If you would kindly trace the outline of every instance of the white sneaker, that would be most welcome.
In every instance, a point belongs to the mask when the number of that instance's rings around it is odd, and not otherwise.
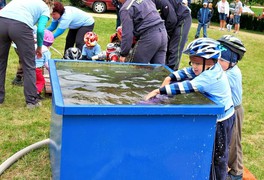
[[[42,105],[41,102],[37,102],[36,104],[28,103],[27,103],[26,107],[31,110],[37,107],[40,107]]]

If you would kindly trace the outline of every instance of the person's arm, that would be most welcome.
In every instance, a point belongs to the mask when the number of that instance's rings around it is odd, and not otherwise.
[[[169,76],[171,77],[171,80],[175,82],[175,81],[179,82],[185,80],[191,80],[195,78],[196,76],[192,68],[193,67],[188,67],[184,68],[180,70],[172,72]]]
[[[43,43],[44,31],[47,23],[49,19],[49,17],[43,15],[39,18],[38,22],[37,31],[37,45],[36,54],[38,58],[41,58],[42,56],[42,47]]]
[[[229,4],[226,0],[227,6],[226,4],[227,12],[226,10],[227,14],[227,17],[229,17],[229,11],[230,13]]]
[[[164,80],[160,87],[162,87],[166,85],[169,85],[170,84],[172,79],[171,78],[170,76],[167,76]]]
[[[184,94],[195,92],[199,92],[198,91],[197,87],[193,86],[194,85],[190,82],[192,81],[187,80],[187,81],[172,83],[174,84],[167,85],[158,89],[156,89],[149,93],[145,98],[145,100],[148,100],[154,97],[159,94],[171,95]]]
[[[217,4],[218,13],[222,12],[221,11],[222,1],[220,0]]]
[[[239,9],[239,14],[241,14],[243,10],[242,6],[242,2],[241,5]]]
[[[95,46],[94,55],[98,55],[101,51],[101,46],[98,44]]]
[[[58,25],[58,21],[52,21],[52,22],[48,28],[46,29],[52,32],[56,29]]]
[[[53,33],[54,37],[55,38],[56,38],[65,32],[66,29],[64,29],[58,28],[54,34]]]
[[[130,50],[132,46],[134,36],[133,32],[134,28],[133,20],[130,16],[128,11],[126,10],[122,10],[121,8],[120,15],[122,24],[123,24],[126,26],[122,26],[122,39],[121,44],[120,61],[121,63],[124,59],[125,61],[125,57],[128,56]]]
[[[51,55],[50,51],[49,51],[45,53],[44,61],[44,65],[47,70],[49,70],[48,60],[51,59]]]
[[[87,60],[86,46],[87,45],[83,45],[82,52],[81,60]]]
[[[188,68],[184,68],[180,70],[172,72],[170,75],[165,78],[161,86],[162,87],[169,84],[176,82],[180,82],[186,80],[191,80],[196,77],[196,76],[191,67],[186,67]]]
[[[201,13],[202,9],[200,8],[197,14],[198,23],[199,21],[201,24],[200,19],[201,19],[200,16],[201,18]]]

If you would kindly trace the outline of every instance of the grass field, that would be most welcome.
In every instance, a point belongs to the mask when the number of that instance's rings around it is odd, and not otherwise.
[[[264,174],[263,170],[264,164],[264,124],[263,126],[264,114],[263,108],[264,100],[264,92],[263,94],[264,85],[263,80],[264,76],[263,46],[264,48],[264,35],[241,31],[237,36],[243,41],[247,49],[247,53],[239,64],[243,75],[243,104],[245,111],[245,115],[243,129],[242,140],[244,156],[244,164],[259,180],[264,179]],[[41,108],[34,109],[33,111],[26,109],[24,99],[22,87],[12,86],[11,82],[15,76],[16,68],[18,63],[18,59],[13,49],[11,49],[9,58],[6,81],[6,99],[4,104],[0,106],[0,163],[2,163],[9,157],[21,149],[39,141],[49,138],[49,134],[51,114],[51,97],[46,97]],[[28,154],[20,159],[7,170],[3,174],[0,179],[6,180],[15,179],[20,180],[51,179],[51,173],[48,147],[43,147]],[[95,31],[99,36],[99,43],[104,51],[107,43],[109,42],[110,36],[115,30],[115,19],[100,18],[96,18]],[[229,32],[219,31],[217,27],[212,26],[208,31],[208,36],[216,39]],[[63,52],[66,33],[65,33],[57,39],[53,45],[58,51]],[[197,25],[193,23],[189,36],[189,42],[193,39]],[[187,66],[188,62],[188,57],[183,55],[181,67]],[[62,58],[55,51],[51,50],[53,58]]]

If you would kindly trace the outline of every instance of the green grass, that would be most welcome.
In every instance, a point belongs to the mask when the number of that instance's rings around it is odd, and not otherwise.
[[[264,87],[263,79],[264,75],[263,68],[263,54],[262,47],[264,47],[264,35],[254,34],[256,32],[246,33],[242,31],[237,35],[244,43],[247,49],[247,53],[239,64],[243,75],[243,104],[245,111],[245,115],[243,129],[242,140],[244,156],[244,165],[259,179],[264,179],[264,174],[263,170],[264,164],[264,129],[263,125],[264,113],[263,108],[264,100],[264,95],[263,91]],[[36,142],[49,138],[49,133],[51,117],[51,98],[47,96],[43,103],[43,107],[31,111],[25,108],[24,96],[22,87],[12,86],[11,82],[15,76],[16,68],[18,63],[18,59],[13,49],[11,49],[8,64],[6,83],[6,99],[4,104],[0,106],[0,163],[2,163],[9,157],[18,151]],[[40,179],[51,179],[51,175],[49,155],[49,151],[48,147],[43,147],[28,154],[20,159],[7,170],[4,173],[0,178],[4,180],[15,179],[21,180]],[[110,19],[96,18],[95,31],[99,36],[99,43],[104,51],[107,43],[109,42],[110,36],[115,30],[115,19]],[[66,32],[55,41],[53,46],[62,53],[64,47]],[[218,27],[213,27],[208,30],[208,36],[216,39],[228,32],[218,31]],[[193,39],[196,29],[194,25],[189,34],[189,42]],[[188,57],[183,55],[181,67],[187,66],[188,62]],[[57,53],[51,50],[53,58],[62,58]]]

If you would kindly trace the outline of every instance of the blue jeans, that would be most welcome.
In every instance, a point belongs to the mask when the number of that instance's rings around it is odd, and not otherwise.
[[[235,15],[234,18],[234,24],[240,24],[240,16],[239,15]]]
[[[203,37],[207,37],[207,23],[205,24],[199,23],[197,29],[196,33],[195,38],[198,38],[200,35],[200,31],[202,27],[203,29]]]

